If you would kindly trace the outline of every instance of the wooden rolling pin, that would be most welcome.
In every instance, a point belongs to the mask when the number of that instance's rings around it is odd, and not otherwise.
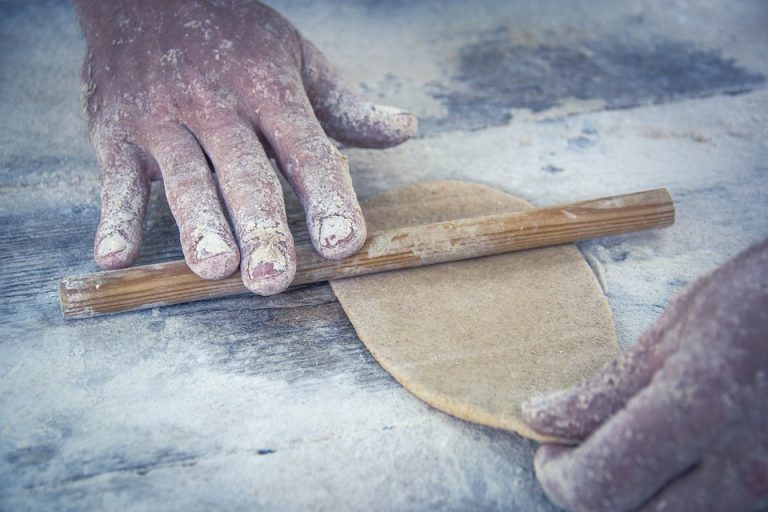
[[[666,189],[653,190],[523,211],[386,230],[370,234],[361,250],[351,257],[337,261],[323,259],[308,245],[297,245],[297,271],[293,286],[373,273],[466,259],[573,242],[579,240],[669,226],[674,222],[675,213],[673,201]],[[78,318],[235,295],[248,292],[238,274],[223,280],[205,280],[192,273],[183,260],[65,278],[60,281],[60,296],[63,315],[67,318]]]

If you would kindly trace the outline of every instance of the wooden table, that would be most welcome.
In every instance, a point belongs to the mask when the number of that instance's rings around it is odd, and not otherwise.
[[[61,319],[56,282],[63,276],[97,270],[90,254],[99,210],[99,172],[87,139],[80,109],[78,73],[84,47],[71,5],[61,2],[0,3],[0,456],[0,510],[205,510],[209,509],[554,510],[535,481],[531,460],[536,445],[511,434],[465,423],[435,411],[408,394],[376,364],[359,340],[327,285],[310,286],[270,298],[249,296],[69,322]],[[604,280],[622,345],[627,347],[660,313],[671,296],[688,282],[768,233],[768,87],[768,46],[760,20],[767,10],[760,0],[638,7],[606,1],[550,1],[518,5],[489,0],[468,9],[462,2],[353,3],[331,2],[275,2],[367,95],[413,110],[423,120],[420,138],[385,152],[346,149],[360,197],[423,179],[463,179],[499,187],[540,205],[667,186],[678,204],[678,223],[666,231],[609,238],[580,245],[586,257]],[[140,264],[181,258],[177,231],[159,186],[155,184]],[[301,213],[290,198],[291,217]]]

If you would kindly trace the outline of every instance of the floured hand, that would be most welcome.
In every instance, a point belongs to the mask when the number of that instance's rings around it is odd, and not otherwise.
[[[350,180],[347,161],[327,137],[355,146],[382,148],[402,143],[415,133],[416,118],[397,109],[369,103],[346,88],[318,50],[301,36],[289,22],[273,10],[257,2],[229,0],[165,0],[161,2],[75,0],[89,47],[83,71],[87,120],[99,162],[103,168],[102,215],[95,241],[95,259],[103,269],[119,268],[131,265],[139,253],[150,180],[163,178],[168,203],[178,224],[185,258],[192,271],[204,278],[217,279],[231,275],[240,264],[244,284],[258,294],[273,294],[286,288],[295,274],[296,260],[292,237],[288,228],[280,183],[269,162],[265,148],[271,151],[303,204],[312,243],[321,256],[334,259],[346,257],[359,249],[366,237],[365,223]],[[225,217],[222,201],[231,219],[233,231]],[[206,155],[216,171],[214,179]]]
[[[768,287],[768,239],[750,249],[691,286],[669,306],[660,319],[630,349],[593,380],[577,388],[525,404],[523,410],[526,421],[539,432],[580,441],[577,447],[543,445],[535,457],[536,474],[551,500],[572,511],[748,511],[768,503]]]

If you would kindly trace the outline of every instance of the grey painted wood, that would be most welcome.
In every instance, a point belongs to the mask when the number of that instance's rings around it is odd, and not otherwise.
[[[98,218],[99,177],[80,114],[78,72],[84,47],[71,6],[63,1],[0,3],[0,451],[0,510],[204,510],[209,509],[554,510],[535,481],[531,464],[535,444],[508,433],[471,425],[435,411],[402,390],[370,357],[326,284],[267,298],[248,296],[72,322],[60,318],[56,294],[59,277],[97,270],[89,253]],[[604,279],[623,347],[629,345],[661,312],[669,298],[688,282],[768,233],[768,149],[763,138],[768,121],[768,44],[764,37],[765,3],[757,1],[678,3],[540,2],[517,5],[489,0],[469,9],[465,2],[313,2],[282,0],[275,4],[335,61],[349,80],[374,98],[414,110],[424,126],[418,140],[385,152],[347,149],[361,198],[395,186],[426,179],[464,179],[496,186],[540,205],[662,186],[669,187],[678,204],[678,224],[663,232],[610,238],[583,244],[582,250]],[[176,229],[158,184],[154,186],[141,264],[180,258]],[[291,199],[291,217],[301,238],[300,211]]]

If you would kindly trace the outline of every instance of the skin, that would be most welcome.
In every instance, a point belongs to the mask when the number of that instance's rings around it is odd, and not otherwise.
[[[525,420],[540,433],[578,440],[578,446],[542,445],[534,458],[536,474],[549,497],[560,506],[573,511],[729,511],[752,510],[768,504],[768,384],[768,238],[693,284],[672,303],[661,317],[629,350],[605,368],[601,375],[576,388],[526,403],[523,410]]]
[[[97,157],[103,170],[102,215],[94,245],[95,260],[104,270],[130,266],[139,254],[150,181],[162,179],[170,208],[179,226],[182,249],[189,267],[202,278],[221,279],[240,269],[245,285],[257,294],[269,295],[286,289],[296,272],[294,241],[287,225],[281,185],[267,155],[273,156],[305,208],[308,230],[315,249],[325,258],[340,259],[355,253],[366,239],[365,223],[351,183],[347,160],[327,137],[355,147],[384,148],[402,143],[416,132],[416,118],[404,111],[367,102],[344,85],[322,54],[277,12],[255,1],[217,0],[112,1],[75,0],[88,47],[83,73],[86,118]]]

